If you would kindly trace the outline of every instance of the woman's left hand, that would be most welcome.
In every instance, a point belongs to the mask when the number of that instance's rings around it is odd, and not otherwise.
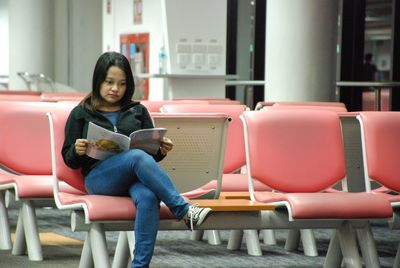
[[[172,150],[173,146],[173,144],[171,140],[171,139],[164,137],[163,136],[163,140],[161,142],[160,146],[160,150],[161,154],[166,155],[167,155],[168,152]]]

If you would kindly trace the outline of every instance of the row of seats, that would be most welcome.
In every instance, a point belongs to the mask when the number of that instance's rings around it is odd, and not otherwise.
[[[15,90],[9,91],[0,91],[0,101],[38,101],[49,102],[68,101],[72,101],[79,102],[87,94],[80,92],[47,92],[35,91]]]
[[[153,114],[156,126],[166,126],[177,144],[163,165],[183,192],[200,189],[198,196],[215,189],[214,197],[231,185],[221,174],[240,170],[241,165],[248,164],[245,182],[248,178],[251,200],[276,205],[276,211],[246,212],[238,211],[227,214],[215,213],[201,228],[207,230],[216,229],[335,228],[342,250],[335,249],[335,239],[331,241],[332,249],[327,256],[326,264],[330,265],[338,260],[337,255],[343,253],[347,262],[361,263],[356,250],[357,246],[352,236],[351,228],[358,228],[361,232],[368,233],[368,218],[392,218],[393,212],[387,194],[328,192],[323,191],[343,179],[346,173],[341,125],[337,112],[308,109],[286,109],[270,111],[246,111],[245,106],[231,105],[238,109],[236,114],[215,105],[213,113],[207,112],[200,107],[184,114],[166,105],[160,110],[170,115]],[[81,263],[90,263],[94,258],[96,267],[108,267],[109,260],[105,259],[105,230],[131,230],[134,208],[130,201],[123,198],[85,195],[81,175],[65,166],[59,156],[66,117],[74,104],[68,103],[24,103],[12,102],[9,111],[0,121],[7,120],[9,126],[17,125],[16,130],[10,127],[0,133],[0,161],[9,170],[0,172],[1,179],[14,179],[0,184],[0,190],[14,192],[16,199],[23,202],[13,252],[23,254],[23,238],[25,234],[30,260],[41,260],[40,242],[35,240],[34,207],[40,204],[37,200],[51,201],[55,199],[58,208],[73,210],[74,230],[89,230],[82,255]],[[43,181],[44,188],[38,185],[36,195],[18,195],[22,192],[18,187],[23,184],[21,178]],[[128,245],[126,233],[122,232],[114,261],[127,262],[126,250]],[[167,214],[162,215],[161,229],[186,229]],[[377,261],[376,251],[369,247],[363,250],[364,262],[374,266]],[[53,160],[49,160],[49,126],[44,115],[47,111],[52,126]],[[209,129],[201,137],[197,137],[199,131],[181,133],[183,121],[187,123],[187,132],[207,122],[201,129]],[[116,211],[110,215],[103,214],[105,204],[118,204],[125,211]],[[245,159],[237,161],[235,168],[229,162],[240,151],[244,151]],[[243,136],[231,144],[229,136]],[[10,144],[17,144],[21,151],[10,148]],[[216,137],[204,145],[204,138]],[[206,155],[203,146],[213,151]],[[352,202],[338,204],[338,200],[347,200]],[[199,147],[183,149],[196,143]],[[365,250],[369,251],[371,257],[367,260]],[[266,189],[253,188],[255,183]],[[196,137],[199,139],[187,141],[188,137]],[[186,163],[191,159],[195,159],[195,163]],[[232,120],[228,127],[228,115]],[[201,181],[205,173],[210,175]],[[212,186],[206,184],[215,179]],[[225,139],[228,139],[225,154]],[[191,103],[188,108],[198,106]],[[366,114],[360,113],[360,120]],[[50,175],[50,180],[42,179]],[[244,125],[238,120],[242,117]],[[52,188],[53,180],[57,183]],[[341,204],[342,210],[336,209]],[[0,238],[4,241],[2,232]],[[65,185],[58,183],[64,181]]]
[[[9,249],[11,245],[4,195],[10,197],[12,193],[21,204],[15,240],[12,253],[16,255],[24,255],[26,246],[30,260],[42,260],[42,255],[34,211],[37,206],[50,206],[55,202],[57,207],[61,209],[77,209],[76,217],[83,211],[87,212],[84,217],[85,226],[96,233],[88,236],[88,244],[96,245],[93,253],[100,264],[96,265],[100,268],[106,254],[97,250],[105,244],[104,233],[98,237],[96,228],[102,228],[103,221],[110,222],[114,219],[127,221],[124,228],[129,229],[136,210],[129,198],[123,198],[87,195],[84,191],[83,181],[79,171],[71,170],[65,166],[60,156],[63,139],[65,122],[70,111],[75,104],[66,102],[57,103],[53,102],[12,102],[2,101],[1,122],[9,127],[0,130],[0,161],[3,167],[8,168],[2,170],[0,178],[1,200],[1,249]],[[169,129],[169,136],[175,140],[175,149],[162,164],[174,179],[178,189],[185,191],[198,188],[211,180],[222,176],[226,134],[228,122],[227,114],[192,115],[165,115],[153,116],[156,124]],[[187,229],[186,224],[177,225],[168,209],[163,205],[161,218],[170,220],[165,224],[164,229]],[[50,157],[50,139],[49,124],[45,116],[48,111],[53,128],[53,158]],[[198,196],[210,191],[197,190],[187,194],[188,197]],[[109,229],[116,229],[115,224],[109,224]],[[88,259],[92,260],[90,253]],[[80,222],[76,218],[74,222]],[[78,229],[82,227],[76,225]]]
[[[303,113],[308,113],[301,110],[309,110],[313,114],[317,108],[318,111],[325,110],[334,111],[334,116],[337,120],[341,119],[343,121],[336,128],[336,132],[340,131],[340,139],[346,143],[346,151],[339,155],[339,160],[344,161],[346,166],[342,171],[343,173],[336,182],[331,181],[318,190],[323,191],[332,192],[331,186],[342,181],[346,170],[354,170],[354,166],[358,166],[358,171],[361,163],[357,163],[358,159],[354,159],[354,155],[357,151],[354,145],[357,145],[357,140],[361,138],[356,136],[361,133],[352,133],[355,124],[349,126],[346,121],[350,118],[355,119],[358,113],[347,113],[340,104],[334,104],[318,107],[316,104],[299,106],[301,103],[296,103],[292,106],[288,103],[283,105],[268,106],[265,110],[269,111],[274,110],[287,111],[291,110],[290,114],[300,113],[293,121],[299,120],[296,125],[296,122],[284,124],[290,128],[280,132],[281,136],[285,133],[291,133],[295,136],[289,136],[289,140],[295,140],[302,128],[300,117],[308,123],[309,116]],[[247,163],[248,167],[250,159],[260,159],[260,167],[265,167],[269,164],[271,164],[267,170],[272,170],[272,167],[276,167],[276,171],[286,171],[288,178],[296,178],[301,183],[299,186],[303,185],[304,189],[296,189],[299,191],[311,191],[307,188],[311,185],[304,181],[310,177],[300,180],[301,176],[297,175],[300,171],[297,169],[292,169],[293,165],[301,163],[299,169],[304,171],[315,173],[317,176],[316,168],[317,167],[325,171],[327,171],[321,163],[339,163],[333,157],[332,153],[325,153],[329,159],[324,159],[318,154],[314,155],[315,159],[310,159],[295,151],[285,155],[276,162],[277,157],[282,150],[282,144],[288,144],[285,142],[277,143],[279,136],[270,138],[266,135],[259,135],[257,142],[254,142],[256,150],[261,154],[257,157],[249,157]],[[240,157],[242,144],[240,141],[244,137],[240,137],[243,128],[241,124],[235,126],[233,123],[238,121],[240,113],[243,112],[243,108],[225,107],[225,111],[232,118],[232,122],[230,126],[230,132],[236,127],[234,132],[237,136],[229,135],[228,131],[227,146],[228,150],[231,149],[226,155],[226,164],[236,156]],[[281,185],[285,180],[283,175],[277,175],[277,185],[266,182],[261,183],[252,175],[248,175],[249,179],[253,187],[249,190],[254,192],[261,193],[269,197],[271,188],[280,192],[291,192],[294,190],[276,187]],[[212,107],[197,105],[165,105],[160,110],[164,112],[186,112],[195,111],[197,112],[214,111]],[[244,185],[240,183],[240,176],[245,174],[230,174],[237,177],[231,181],[224,175],[222,185],[222,191],[240,191],[247,190],[247,181]],[[354,180],[360,180],[359,174],[353,174],[347,177],[349,185],[344,188],[353,191],[355,190],[360,191],[360,186],[354,186],[364,184]],[[306,146],[311,143],[316,144],[316,140],[314,140],[314,135],[309,134],[309,142],[306,142]],[[276,119],[274,123],[277,123],[277,129],[282,128],[280,120]],[[262,150],[262,142],[272,141]],[[317,137],[328,137],[328,135],[324,135],[317,132]],[[264,201],[269,199],[256,199],[253,195],[253,200]],[[327,133],[333,133],[332,129],[326,128]],[[270,152],[270,158],[266,158],[264,154]],[[316,167],[310,167],[306,163],[313,163]],[[289,163],[290,156],[293,156],[295,160]],[[288,180],[286,184],[290,187],[293,183]],[[319,147],[324,148],[324,143],[316,147],[316,151]],[[324,183],[322,180],[316,179],[315,182]],[[278,147],[272,150],[273,143]],[[281,112],[278,115],[288,116]],[[334,149],[342,149],[340,145]],[[322,132],[325,126],[320,126]],[[257,252],[252,252],[252,255],[257,255]],[[274,113],[268,113],[269,116],[276,114]],[[348,157],[345,162],[344,154]],[[261,190],[257,188],[261,187],[266,188]],[[310,255],[314,254],[312,248]],[[224,107],[220,107],[216,109],[223,109]],[[338,206],[331,206],[336,209]],[[263,131],[258,131],[258,133],[263,133]],[[265,117],[258,114],[261,118]],[[255,152],[251,155],[256,156]],[[290,169],[294,172],[289,173]],[[272,197],[276,198],[275,193]],[[272,122],[267,124],[271,126]],[[306,152],[307,147],[303,149]],[[284,167],[281,163],[286,164]],[[245,114],[250,113],[245,111]],[[350,134],[348,133],[350,128]],[[337,198],[333,196],[331,198]],[[347,210],[343,209],[343,212]],[[303,150],[298,151],[303,152]]]

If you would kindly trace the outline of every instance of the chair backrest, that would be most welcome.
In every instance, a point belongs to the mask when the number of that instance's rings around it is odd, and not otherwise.
[[[370,179],[371,179],[394,191],[400,192],[400,168],[399,164],[400,154],[400,113],[396,112],[361,112],[358,117],[360,121],[361,127],[363,151],[364,166],[367,190],[370,191]]]
[[[340,121],[338,116],[335,112],[320,110],[280,110],[278,111],[247,111],[243,113],[242,118],[244,124],[247,168],[249,178],[258,180],[276,190],[283,192],[316,192],[321,191],[335,184],[345,177],[345,165]],[[249,180],[251,195],[252,191],[251,179]]]
[[[78,102],[82,100],[87,94],[88,93],[78,92],[43,92],[40,97],[42,101],[74,101]]]
[[[174,148],[163,161],[159,162],[171,177],[180,193],[192,190],[214,179],[220,179],[222,176],[223,160],[228,119],[226,115],[219,114],[209,115],[192,115],[188,116],[176,115],[164,115],[160,114],[153,117],[157,127],[165,127],[168,129],[167,136],[171,138],[174,142]],[[79,170],[74,170],[65,165],[61,153],[63,143],[65,135],[64,130],[68,114],[59,111],[48,114],[51,132],[53,163],[53,174],[56,180],[63,181],[75,188],[85,192],[85,190],[83,178]]]
[[[275,106],[328,106],[341,107],[346,108],[345,104],[341,102],[327,102],[309,101],[302,101],[304,102],[298,101],[287,102],[283,101],[279,101],[272,104]]]
[[[347,111],[346,107],[338,106],[330,105],[332,106],[314,105],[274,105],[272,106],[265,106],[261,109],[266,110],[288,110],[299,109],[318,110],[328,110],[333,111],[339,113],[346,113]]]
[[[243,130],[243,125],[240,120],[240,116],[246,109],[246,105],[198,105],[194,104],[192,105],[165,105],[161,107],[161,111],[167,113],[223,113],[229,116],[231,120],[228,128],[227,141],[224,166],[224,173],[231,173],[239,169],[246,164],[245,154]]]
[[[61,109],[71,109],[73,106],[65,104],[61,105],[54,103],[30,102],[13,101],[7,102],[1,102],[0,121],[2,126],[0,129],[0,164],[5,167],[19,174],[36,175],[51,175],[51,162],[49,128],[46,116],[46,112]]]
[[[209,113],[205,114],[200,113],[194,114],[158,114],[153,114],[155,126],[169,129],[165,136],[170,137],[174,144],[174,149],[159,163],[170,176],[179,192],[187,192],[196,189],[213,180],[217,180],[217,188],[215,194],[216,199],[219,195],[221,186],[225,153],[226,138],[228,127],[228,116],[224,114],[213,114]]]
[[[256,110],[261,110],[263,107],[268,106],[272,106],[276,103],[274,102],[268,102],[260,101],[262,102],[257,102],[257,103],[254,109],[254,110],[258,111]]]
[[[63,159],[62,154],[62,147],[64,142],[65,136],[65,127],[70,111],[64,110],[57,111],[53,111],[47,114],[48,118],[48,124],[50,127],[51,153],[52,171],[55,182],[62,181],[75,188],[81,191],[86,192],[84,184],[84,180],[82,175],[79,169],[72,169],[66,165]],[[54,192],[56,201],[58,200],[58,189],[56,182]]]
[[[0,90],[0,95],[39,95],[37,96],[41,95],[41,92],[39,91],[22,90]]]
[[[150,112],[160,112],[160,108],[164,105],[171,104],[206,104],[210,103],[206,100],[168,100],[154,101],[145,100],[139,102],[144,105],[148,110]]]
[[[0,94],[0,100],[1,102],[6,101],[41,101],[41,99],[40,95],[34,94]]]

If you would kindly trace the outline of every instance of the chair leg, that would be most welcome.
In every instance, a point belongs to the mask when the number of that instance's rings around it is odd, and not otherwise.
[[[191,237],[189,238],[193,241],[201,241],[203,236],[204,232],[203,230],[193,230],[191,233]]]
[[[79,266],[79,268],[90,268],[94,267],[93,259],[92,254],[90,243],[90,237],[89,232],[88,232],[85,239],[81,255]]]
[[[129,247],[128,243],[127,232],[123,231],[120,231],[114,255],[114,257],[112,265],[113,268],[126,267],[127,267],[129,258]]]
[[[211,245],[220,245],[221,243],[220,235],[218,230],[208,230],[206,231],[207,235],[208,243]]]
[[[324,264],[323,268],[340,268],[341,266],[342,261],[343,257],[340,247],[339,239],[338,234],[336,230],[334,230],[331,236],[330,242],[329,245]]]
[[[135,241],[134,231],[127,231],[126,233],[129,246],[130,256],[130,257],[132,261],[134,257]]]
[[[24,201],[22,205],[23,225],[24,230],[29,260],[34,261],[43,261],[42,248],[40,243],[39,232],[36,218],[35,209],[31,201]]]
[[[356,241],[355,234],[353,231],[351,224],[348,222],[344,222],[338,231],[339,241],[341,249],[343,256],[344,263],[346,268],[362,268],[360,257],[358,251],[358,246]]]
[[[16,226],[15,239],[12,250],[12,255],[21,256],[19,255],[24,255],[26,252],[26,243],[24,230],[23,223],[23,217],[22,208],[19,209],[17,225]]]
[[[297,229],[290,229],[286,240],[284,249],[287,251],[293,251],[297,250],[299,244],[300,238],[300,231]]]
[[[256,230],[244,230],[245,237],[246,241],[246,245],[247,249],[249,255],[256,256],[262,256],[262,253],[259,240],[258,231]]]
[[[302,243],[303,244],[304,254],[306,256],[311,256],[313,257],[318,256],[318,252],[315,239],[314,234],[312,229],[301,229],[300,231]]]
[[[243,236],[243,230],[231,230],[229,234],[229,237],[227,247],[228,250],[239,250],[242,242]]]
[[[5,204],[4,192],[0,190],[0,249],[3,250],[8,250],[12,248],[12,245],[10,231],[8,213]]]
[[[94,262],[94,266],[97,268],[109,268],[111,267],[108,253],[105,235],[102,225],[99,223],[92,223],[90,227],[89,233],[90,237],[90,243]]]
[[[261,230],[263,238],[263,243],[267,245],[275,245],[277,244],[274,230],[270,229],[264,229],[262,230]]]
[[[357,229],[356,232],[363,258],[366,266],[366,268],[380,268],[379,258],[377,252],[375,241],[373,237],[373,234],[370,226],[368,222],[365,227],[361,229]]]
[[[399,244],[395,258],[393,268],[400,268],[400,244]]]

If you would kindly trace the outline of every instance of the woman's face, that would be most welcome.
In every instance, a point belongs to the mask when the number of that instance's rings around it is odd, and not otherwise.
[[[124,71],[120,68],[116,66],[113,66],[108,69],[107,74],[105,79],[102,83],[100,89],[100,95],[105,103],[101,106],[119,106],[119,102],[125,94],[126,90],[126,76]]]

